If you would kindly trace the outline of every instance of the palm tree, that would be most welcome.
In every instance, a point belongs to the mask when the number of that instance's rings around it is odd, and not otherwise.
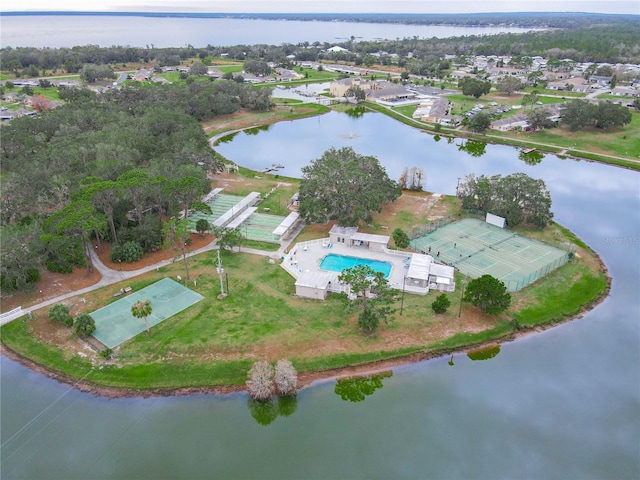
[[[132,305],[131,310],[132,315],[137,318],[144,318],[146,327],[147,335],[149,332],[149,327],[148,323],[147,318],[152,312],[152,308],[151,304],[149,300],[141,300]]]

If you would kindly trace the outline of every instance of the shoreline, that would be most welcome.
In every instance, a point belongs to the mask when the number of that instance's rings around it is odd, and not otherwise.
[[[545,331],[558,325],[568,323],[581,318],[601,303],[609,296],[612,280],[601,258],[592,251],[596,255],[607,280],[607,285],[600,295],[574,315],[531,328],[523,328],[486,341],[449,349],[419,352],[391,359],[314,372],[298,373],[298,392],[316,385],[344,378],[374,375],[403,366],[452,355],[456,355],[487,346],[511,342]],[[207,387],[158,388],[146,390],[103,386],[72,377],[49,368],[19,354],[0,342],[0,354],[39,374],[75,389],[81,392],[108,399],[169,397],[201,394],[223,396],[246,392],[245,385],[222,385]]]

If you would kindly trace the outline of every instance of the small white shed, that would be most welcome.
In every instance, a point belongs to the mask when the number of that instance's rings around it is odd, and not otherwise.
[[[325,300],[327,296],[329,284],[336,279],[336,275],[331,273],[307,271],[303,271],[295,283],[296,291],[296,295],[300,297]]]

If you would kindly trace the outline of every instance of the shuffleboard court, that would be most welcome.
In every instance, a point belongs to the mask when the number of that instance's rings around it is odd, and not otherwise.
[[[147,319],[150,328],[193,305],[205,297],[191,290],[170,278],[165,278],[159,281],[91,313],[96,325],[96,329],[92,335],[107,347],[113,348],[142,332],[146,329],[145,320],[134,317],[131,312],[132,305],[141,300],[149,300],[152,308],[152,313]]]
[[[445,225],[434,231],[411,240],[410,246],[416,250],[432,255],[435,261],[452,265],[465,275],[475,278],[488,274],[504,282],[509,291],[519,290],[567,262],[569,258],[569,252],[564,250],[517,234],[511,231],[477,219],[469,218]]]

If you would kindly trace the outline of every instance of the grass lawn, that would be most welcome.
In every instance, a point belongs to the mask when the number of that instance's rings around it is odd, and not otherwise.
[[[545,144],[555,145],[569,149],[576,149],[582,151],[588,151],[604,155],[608,154],[633,159],[640,159],[640,112],[632,112],[632,119],[631,123],[621,128],[602,130],[593,128],[572,132],[566,128],[556,128],[533,133],[521,134],[510,132],[502,133],[493,131],[490,133],[508,138],[520,139]]]
[[[329,111],[328,107],[316,104],[306,103],[300,104],[290,104],[277,106],[268,111],[260,112],[240,111],[230,115],[219,116],[215,119],[202,122],[203,128],[207,135],[212,135],[245,128],[259,126],[266,126],[280,121],[291,120],[313,116],[325,113]]]

